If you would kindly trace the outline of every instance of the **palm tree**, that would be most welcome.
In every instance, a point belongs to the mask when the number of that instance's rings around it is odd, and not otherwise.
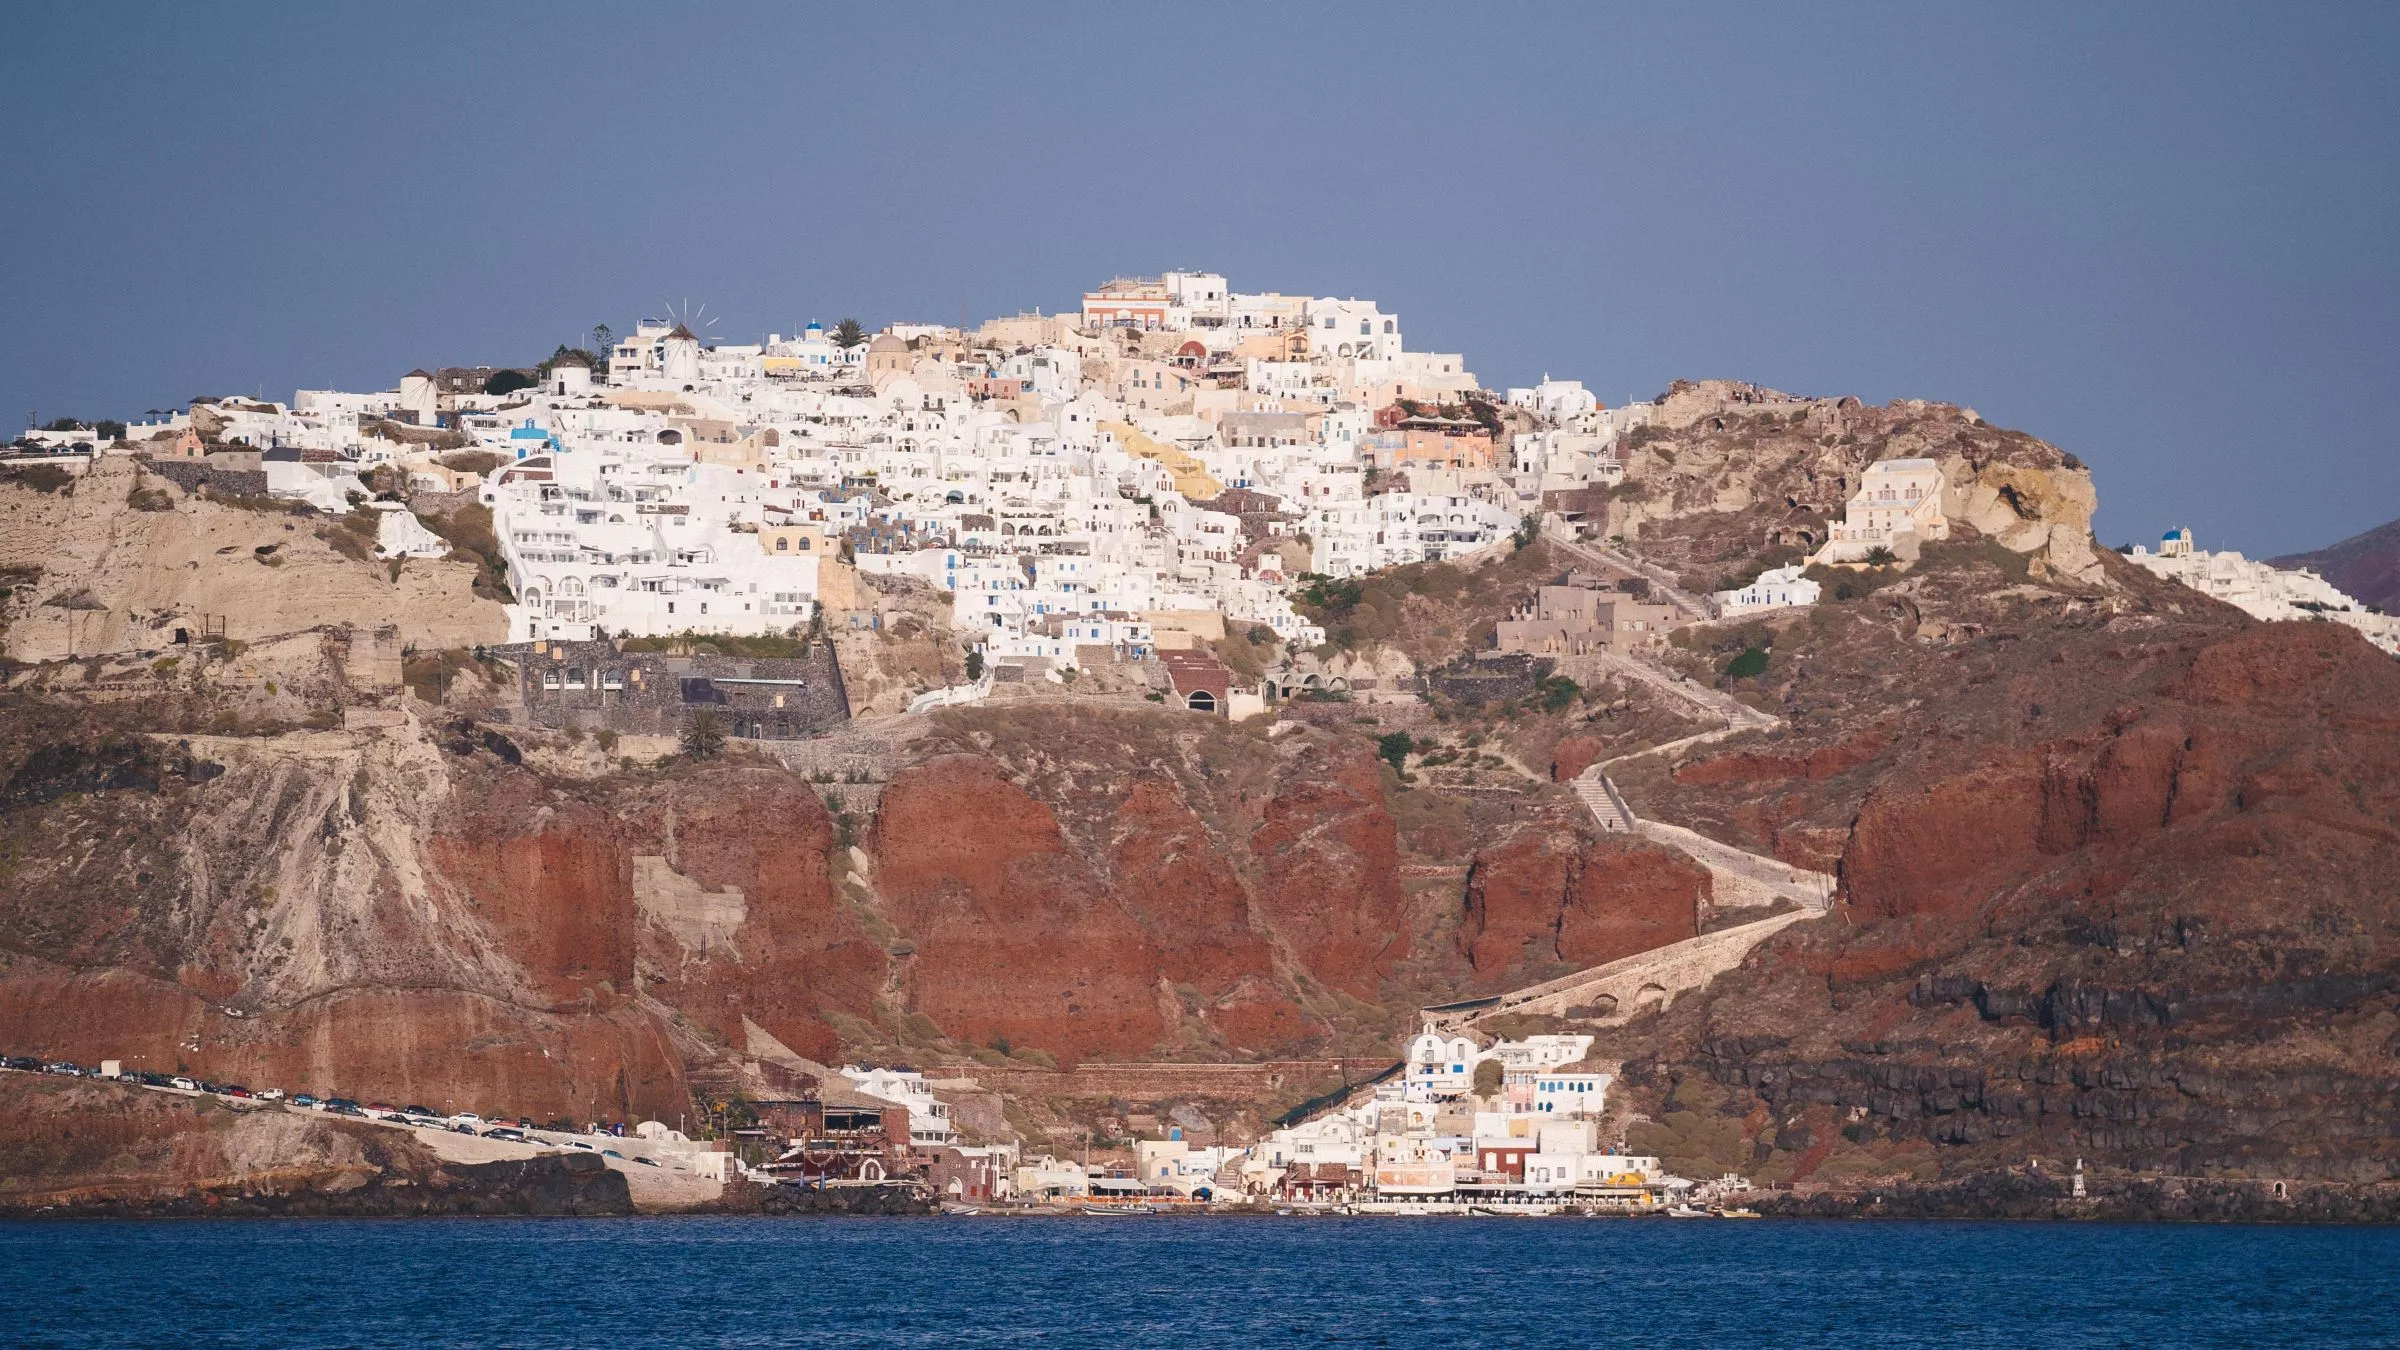
[[[1890,548],[1879,545],[1870,549],[1863,560],[1870,565],[1877,566],[1887,565],[1896,561],[1896,556]]]
[[[726,740],[725,733],[715,712],[706,708],[698,708],[689,714],[681,731],[680,744],[683,751],[693,759],[702,760],[714,757],[722,751]]]
[[[858,321],[853,318],[845,318],[839,322],[831,337],[834,344],[845,351],[863,344],[869,339]]]

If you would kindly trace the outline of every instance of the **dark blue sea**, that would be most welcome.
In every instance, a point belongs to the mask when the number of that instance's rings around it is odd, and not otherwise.
[[[70,1221],[0,1224],[0,1342],[10,1346],[843,1346],[856,1350],[900,1346],[1939,1346],[1943,1347],[2388,1346],[2400,1344],[2400,1230],[2335,1228],[1874,1222],[1866,1223],[1340,1219],[996,1219],[854,1220],[661,1218],[605,1220]]]

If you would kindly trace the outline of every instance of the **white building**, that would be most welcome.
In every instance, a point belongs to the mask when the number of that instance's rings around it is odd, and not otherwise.
[[[1821,584],[1804,576],[1804,567],[1799,563],[1766,570],[1748,585],[1738,589],[1713,592],[1711,599],[1719,617],[1732,617],[1771,609],[1809,606],[1817,603],[1821,596]]]
[[[956,1146],[959,1137],[949,1105],[935,1097],[919,1070],[844,1066],[839,1071],[861,1094],[907,1108],[911,1142],[918,1147]]]
[[[2196,549],[2191,529],[2185,527],[2165,533],[2155,554],[2137,544],[2128,557],[2137,565],[2229,604],[2264,622],[2326,620],[2354,627],[2385,652],[2400,655],[2400,618],[2377,614],[2312,571],[2279,569],[2232,551],[2207,552]]]
[[[1948,522],[1940,501],[1945,479],[1937,462],[1928,458],[1903,458],[1878,462],[1864,472],[1860,487],[1847,502],[1843,521],[1832,524],[1828,540],[1810,561],[1835,563],[1863,561],[1875,549],[1886,549],[1899,558],[1913,558],[1920,543],[1948,538]]]

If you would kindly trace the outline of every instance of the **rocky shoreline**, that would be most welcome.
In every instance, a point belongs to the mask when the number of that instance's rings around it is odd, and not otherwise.
[[[1954,1219],[2052,1221],[2335,1224],[2386,1224],[2400,1222],[2400,1184],[2173,1177],[2086,1178],[2084,1197],[2075,1197],[2071,1179],[2047,1175],[2002,1174],[1973,1176],[1949,1182],[1798,1195],[1781,1193],[1749,1198],[1750,1207],[1768,1217],[1832,1219]]]
[[[67,1193],[29,1203],[0,1201],[0,1218],[224,1218],[506,1216],[626,1216],[636,1213],[625,1178],[592,1156],[571,1155],[489,1163],[448,1165],[432,1176],[347,1173],[293,1189],[196,1189],[177,1194]]]

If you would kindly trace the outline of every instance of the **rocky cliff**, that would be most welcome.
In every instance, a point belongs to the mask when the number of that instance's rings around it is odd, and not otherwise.
[[[1712,986],[1602,1033],[1643,1122],[1634,1138],[1696,1176],[1730,1170],[1849,1192],[1906,1185],[1924,1210],[2005,1194],[2028,1160],[2085,1156],[2095,1167],[2362,1182],[2393,1174],[2400,856],[2399,667],[2331,624],[2264,625],[2089,548],[2089,478],[2062,452],[1948,406],[1789,399],[1743,385],[1680,388],[1626,451],[1638,485],[1610,501],[1610,527],[1697,586],[1807,547],[1874,459],[1925,453],[1945,463],[1960,533],[1910,564],[1843,572],[1818,608],[1688,629],[1664,658],[1679,672],[1774,715],[1774,731],[1695,742],[1713,723],[1665,687],[1606,675],[1492,704],[1301,701],[1245,726],[1079,690],[856,726],[833,741],[695,762],[475,718],[455,685],[414,687],[403,726],[344,732],[323,711],[349,695],[336,636],[303,630],[160,662],[45,660],[11,667],[0,703],[0,1048],[513,1115],[675,1119],[700,1091],[770,1084],[762,1069],[857,1058],[971,1065],[1026,1083],[1113,1061],[1339,1060],[1388,1053],[1421,1004],[1507,989],[1672,942],[1726,921],[1707,870],[1647,840],[1600,836],[1562,781],[1603,760],[1637,812],[1840,877],[1836,913],[1789,928]],[[1538,549],[1327,599],[1359,644],[1437,655],[1561,566]],[[140,522],[142,556],[206,576],[231,533],[284,518],[189,500]],[[103,612],[135,614],[145,565],[46,566],[8,610],[40,656],[48,600],[89,585]],[[952,672],[956,648],[921,605],[868,680],[885,705]],[[75,506],[0,485],[0,507],[66,541]],[[356,622],[389,610],[389,580],[381,590],[295,615]]]
[[[54,490],[0,489],[0,644],[9,658],[26,661],[170,648],[178,626],[197,637],[205,628],[242,643],[323,626],[396,624],[405,643],[432,648],[499,642],[507,635],[502,606],[474,593],[475,565],[466,561],[413,559],[397,567],[343,554],[336,545],[348,542],[319,515],[299,514],[255,498],[236,504],[193,496],[141,468],[129,455],[97,458],[90,473]]]
[[[1678,573],[1688,589],[1706,591],[1795,559],[1824,542],[1866,467],[1885,458],[1924,457],[1937,461],[1945,474],[1944,511],[1967,537],[1989,539],[2026,558],[2035,575],[2086,584],[2103,584],[2089,528],[2098,501],[2088,472],[2075,457],[2021,432],[1992,427],[1969,409],[1916,399],[1869,407],[1852,398],[1809,399],[1736,381],[1680,382],[1660,399],[1656,420],[1627,434],[1620,449],[1627,480],[1610,494],[1602,532],[1630,540],[1646,557]]]
[[[404,1132],[277,1108],[239,1109],[216,1102],[106,1084],[11,1073],[0,1084],[0,1215],[200,1215],[383,1216],[442,1214],[594,1215],[633,1213],[627,1180],[593,1155],[475,1164],[444,1162]]]
[[[1791,928],[1703,995],[1608,1038],[1655,1122],[1636,1133],[1689,1170],[1755,1169],[1769,1180],[1845,1185],[1902,1181],[1955,1190],[1968,1210],[1985,1177],[2042,1158],[2055,1168],[2078,1156],[2107,1171],[2375,1182],[2391,1177],[2400,1104],[2400,1001],[2393,971],[2400,954],[2400,668],[2345,629],[2321,624],[2257,625],[2101,624],[2031,662],[1968,675],[2006,689],[2006,698],[1953,697],[1878,760],[1879,772],[1855,791],[1840,849],[1843,921]],[[1793,780],[1780,775],[1744,787],[1762,817]]]

